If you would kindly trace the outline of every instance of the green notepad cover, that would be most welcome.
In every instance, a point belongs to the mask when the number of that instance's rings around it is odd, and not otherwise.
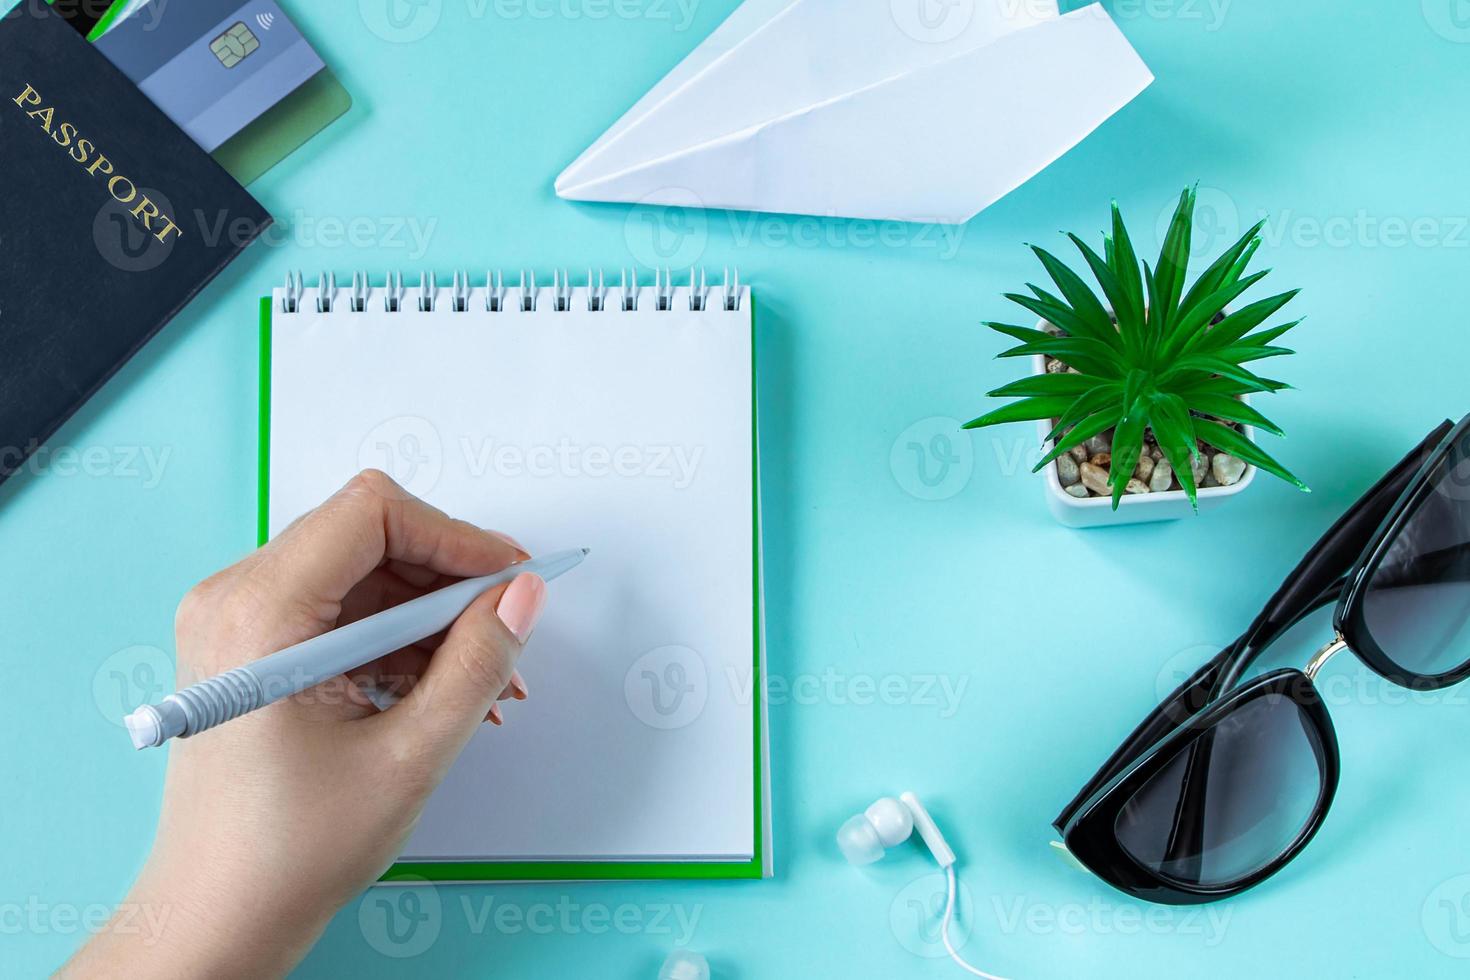
[[[408,861],[395,863],[380,879],[383,883],[429,881],[456,882],[687,879],[758,879],[764,877],[766,840],[764,823],[765,765],[764,744],[765,702],[763,689],[754,700],[754,856],[747,862],[532,862]],[[260,334],[257,545],[262,545],[268,540],[271,377],[272,299],[262,296],[259,311]],[[759,445],[755,361],[756,354],[755,301],[751,292],[752,370],[752,395],[753,567],[755,604],[753,610],[753,677],[764,680],[761,668],[763,629],[761,598]]]

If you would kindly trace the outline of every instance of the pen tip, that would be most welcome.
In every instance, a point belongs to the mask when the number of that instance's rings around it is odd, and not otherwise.
[[[583,556],[586,556],[590,554],[590,549],[585,547],[580,549]]]

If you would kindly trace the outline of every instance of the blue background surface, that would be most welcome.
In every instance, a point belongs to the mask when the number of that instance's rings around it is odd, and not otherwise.
[[[863,872],[846,867],[831,844],[836,825],[880,794],[919,790],[961,856],[972,959],[1006,976],[1183,975],[1463,976],[1470,957],[1469,690],[1410,697],[1342,657],[1323,675],[1343,754],[1342,788],[1321,836],[1289,870],[1245,897],[1198,912],[1133,903],[1049,855],[1050,819],[1165,689],[1239,631],[1321,529],[1436,421],[1466,412],[1467,315],[1470,5],[1463,1],[1118,0],[1109,7],[1159,79],[1142,97],[1042,175],[961,229],[567,204],[552,195],[553,176],[722,20],[735,0],[426,0],[392,27],[384,0],[293,6],[292,12],[358,101],[353,113],[254,186],[282,226],[206,291],[56,437],[64,453],[0,488],[0,661],[10,688],[0,765],[0,925],[6,974],[32,975],[56,966],[82,939],[75,919],[120,900],[145,855],[157,812],[164,753],[134,754],[116,723],[122,701],[158,696],[171,681],[172,610],[189,585],[250,550],[255,535],[256,301],[287,272],[453,268],[737,264],[758,291],[770,674],[777,878],[760,883],[630,883],[444,888],[405,900],[376,891],[338,916],[300,975],[478,974],[650,978],[676,941],[706,952],[721,978],[796,976],[957,977],[919,923],[938,882],[917,846]],[[1183,185],[1201,180],[1201,247],[1217,250],[1262,213],[1273,216],[1261,257],[1278,288],[1301,286],[1294,357],[1271,366],[1297,387],[1262,404],[1291,437],[1270,447],[1317,491],[1307,497],[1267,478],[1205,520],[1079,533],[1053,524],[1028,465],[1031,426],[955,438],[945,459],[927,455],[931,435],[984,409],[982,393],[1016,374],[979,320],[1014,316],[999,294],[1041,274],[1020,242],[1060,243],[1058,229],[1096,234],[1115,195],[1144,246]],[[1316,622],[1280,658],[1298,664],[1328,629]]]

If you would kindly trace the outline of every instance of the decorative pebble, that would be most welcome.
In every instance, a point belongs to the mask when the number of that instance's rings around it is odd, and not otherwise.
[[[1078,462],[1069,453],[1064,453],[1056,459],[1059,480],[1064,487],[1069,487],[1079,482],[1080,476]]]
[[[1173,469],[1167,459],[1161,459],[1156,462],[1149,482],[1150,490],[1154,492],[1161,492],[1169,490],[1173,480]]]
[[[1108,471],[1090,462],[1085,462],[1080,465],[1080,475],[1081,483],[1088,489],[1100,495],[1111,494],[1108,485]]]
[[[1225,453],[1217,453],[1212,462],[1212,473],[1217,482],[1223,486],[1233,485],[1240,480],[1246,468],[1246,464],[1243,460]]]
[[[1112,491],[1108,483],[1114,461],[1111,450],[1112,432],[1108,431],[1074,447],[1056,460],[1058,477],[1065,492],[1076,498],[1111,497]],[[1173,468],[1151,435],[1146,438],[1124,493],[1133,495],[1166,492],[1180,488]],[[1200,455],[1189,460],[1196,487],[1203,488],[1227,486],[1239,481],[1247,466],[1242,460],[1200,444]]]
[[[1200,455],[1192,457],[1190,462],[1191,470],[1196,486],[1199,486],[1208,471],[1209,463],[1208,457],[1202,452]]]
[[[1112,454],[1112,430],[1092,437],[1056,459],[1058,478],[1064,490],[1074,498],[1110,497],[1112,492],[1108,483],[1115,461]],[[1176,472],[1150,432],[1145,438],[1125,489],[1126,494],[1161,493],[1181,489]],[[1195,486],[1201,489],[1229,486],[1239,483],[1249,466],[1245,461],[1200,442],[1198,457],[1191,456],[1189,465]],[[1077,372],[1055,358],[1047,358],[1047,373]]]

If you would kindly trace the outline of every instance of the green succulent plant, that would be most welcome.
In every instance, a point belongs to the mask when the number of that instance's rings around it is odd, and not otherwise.
[[[1197,489],[1190,466],[1201,441],[1308,491],[1308,487],[1230,423],[1242,423],[1279,436],[1283,430],[1238,397],[1245,393],[1274,392],[1291,386],[1253,373],[1245,364],[1294,352],[1273,343],[1302,320],[1258,330],[1299,292],[1293,289],[1227,312],[1227,308],[1269,272],[1245,273],[1261,241],[1262,220],[1225,251],[1186,289],[1196,191],[1190,187],[1181,194],[1155,267],[1139,260],[1115,201],[1101,256],[1074,234],[1069,234],[1101,290],[1101,297],[1064,263],[1042,248],[1031,246],[1061,295],[1028,283],[1032,295],[1009,293],[1005,297],[1050,323],[1059,333],[995,322],[984,325],[1020,342],[999,357],[1050,356],[1076,371],[1026,377],[990,392],[989,396],[1021,398],[965,424],[967,429],[1027,420],[1057,420],[1048,437],[1055,445],[1034,468],[1038,471],[1060,455],[1111,428],[1114,460],[1137,460],[1149,430],[1195,508]],[[1117,508],[1134,467],[1114,464],[1108,475],[1113,507]]]

